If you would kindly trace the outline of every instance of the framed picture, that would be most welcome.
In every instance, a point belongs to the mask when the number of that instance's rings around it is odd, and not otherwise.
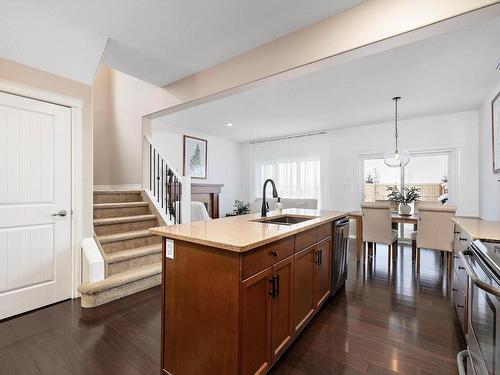
[[[493,173],[495,174],[500,173],[500,91],[495,97],[492,102],[492,145],[493,167]]]
[[[184,167],[184,176],[190,176],[195,179],[207,179],[207,141],[203,139],[198,138],[184,135],[184,145],[183,149],[184,155],[183,163]]]

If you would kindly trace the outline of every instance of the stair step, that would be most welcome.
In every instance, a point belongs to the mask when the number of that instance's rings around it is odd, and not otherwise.
[[[140,215],[120,217],[104,218],[98,219],[94,219],[94,225],[97,226],[103,225],[120,224],[126,223],[143,221],[154,220],[157,218],[156,215],[150,214],[146,214],[148,215]]]
[[[120,217],[115,217],[94,219],[94,231],[97,236],[102,236],[120,233],[126,233],[131,231],[146,230],[158,226],[158,221],[156,215],[148,214],[139,215]]]
[[[122,233],[118,233],[106,235],[98,236],[98,240],[103,244],[134,239],[138,239],[138,238],[154,236],[154,235],[150,233],[148,229],[143,230],[133,231]]]
[[[93,205],[93,218],[96,219],[112,218],[121,217],[141,215],[151,214],[148,202],[140,201],[135,201],[133,202],[126,202],[104,203],[97,203]]]
[[[82,284],[78,289],[81,295],[81,303],[82,307],[87,308],[98,306],[129,295],[161,284],[161,276],[162,268],[161,261],[155,264],[144,266],[131,270],[118,273],[98,282]]]
[[[107,255],[107,262],[112,263],[124,261],[131,259],[149,255],[157,253],[162,251],[162,243],[158,244],[155,244],[127,250],[117,252]]]
[[[138,202],[128,202],[106,203],[98,203],[93,205],[94,209],[111,209],[122,208],[143,207],[147,207],[149,206],[148,202],[140,201],[136,201]]]
[[[94,191],[93,196],[94,203],[98,204],[105,203],[115,203],[132,202],[136,202],[142,200],[141,191],[137,190],[131,190],[127,191]]]

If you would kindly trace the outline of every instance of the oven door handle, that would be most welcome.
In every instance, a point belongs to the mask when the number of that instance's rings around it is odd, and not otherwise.
[[[500,288],[496,288],[482,281],[476,274],[472,267],[472,266],[466,256],[473,254],[470,250],[466,251],[459,251],[459,255],[464,265],[466,271],[470,279],[476,286],[485,291],[498,297],[500,297]]]
[[[467,356],[468,357],[470,355],[467,349],[460,351],[457,355],[457,363],[459,374],[460,375],[467,375],[467,372],[464,366],[464,362]]]

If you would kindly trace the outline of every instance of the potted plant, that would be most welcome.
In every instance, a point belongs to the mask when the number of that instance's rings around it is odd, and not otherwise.
[[[388,194],[387,196],[389,201],[399,204],[400,211],[402,215],[410,215],[411,211],[411,207],[410,204],[418,201],[421,196],[419,187],[412,187],[410,188],[406,187],[403,193],[399,191],[397,187],[393,186],[387,187]]]
[[[249,204],[239,200],[235,200],[234,208],[235,206],[234,213],[237,215],[242,215],[249,214],[250,212]]]

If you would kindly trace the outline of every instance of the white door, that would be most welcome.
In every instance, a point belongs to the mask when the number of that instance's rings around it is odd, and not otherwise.
[[[14,315],[71,297],[72,258],[71,253],[71,112],[70,108],[0,92],[0,319]],[[59,212],[65,216],[53,216]]]

